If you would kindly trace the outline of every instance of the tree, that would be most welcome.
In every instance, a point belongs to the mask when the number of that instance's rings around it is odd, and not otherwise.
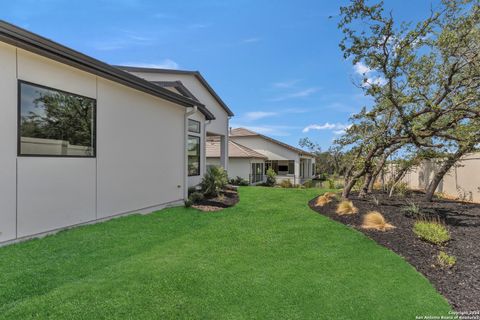
[[[464,125],[479,117],[479,64],[479,1],[459,0],[443,1],[437,9],[431,11],[429,16],[416,24],[404,22],[398,23],[391,12],[385,14],[382,2],[368,6],[365,0],[353,0],[350,5],[341,8],[341,20],[339,25],[345,36],[340,45],[345,57],[350,58],[354,64],[361,63],[365,72],[359,86],[375,103],[368,111],[364,109],[353,118],[354,125],[340,141],[340,145],[361,151],[362,162],[357,162],[344,189],[343,196],[347,198],[352,188],[362,176],[368,182],[386,164],[387,153],[400,151],[412,145],[419,150],[434,149],[442,150],[447,149],[452,150],[452,145],[462,146],[463,152],[468,152],[466,147],[479,142],[480,135],[476,125]],[[468,132],[469,142],[452,133],[460,125]],[[366,183],[362,189],[364,194],[369,191]],[[457,151],[452,153],[453,160]]]

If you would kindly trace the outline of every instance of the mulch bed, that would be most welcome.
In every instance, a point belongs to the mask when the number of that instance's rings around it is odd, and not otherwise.
[[[206,198],[196,204],[192,205],[192,207],[202,211],[208,212],[219,211],[229,207],[233,207],[235,205],[239,202],[239,197],[238,192],[235,187],[230,187],[222,191],[220,195],[214,198]]]
[[[351,216],[338,216],[335,212],[338,201],[333,201],[322,207],[314,207],[316,198],[309,202],[309,206],[315,211],[332,219],[358,230],[377,242],[403,257],[420,272],[430,280],[439,292],[443,294],[457,311],[465,311],[480,310],[480,204],[466,203],[457,201],[437,199],[433,202],[425,202],[421,192],[411,192],[404,197],[396,196],[390,198],[384,193],[379,192],[360,200],[356,194],[352,195],[350,199],[359,210],[358,214]],[[451,234],[452,239],[442,247],[431,244],[421,240],[413,232],[414,218],[408,217],[402,209],[407,206],[407,201],[412,201],[420,207],[424,213],[431,217],[437,217],[444,221]],[[389,223],[393,224],[397,228],[385,232],[361,229],[363,214],[373,210],[381,212]],[[453,268],[441,268],[437,261],[437,256],[440,250],[456,257],[457,261]],[[379,200],[379,205],[375,205],[374,198]]]

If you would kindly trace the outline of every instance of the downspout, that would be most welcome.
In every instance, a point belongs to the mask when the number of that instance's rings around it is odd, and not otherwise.
[[[188,108],[184,116],[184,200],[188,200],[188,150],[187,152],[188,146],[188,119],[189,117],[197,112],[198,108],[199,107],[195,106],[192,108]]]

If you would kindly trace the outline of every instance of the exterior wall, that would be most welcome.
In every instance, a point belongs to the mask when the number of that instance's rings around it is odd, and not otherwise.
[[[137,72],[132,72],[133,74],[150,81],[181,81],[196,98],[206,106],[209,111],[213,113],[216,119],[207,124],[207,131],[211,133],[228,137],[229,123],[228,115],[222,107],[204,86],[198,81],[194,75],[186,74],[173,74],[159,73],[143,72],[145,73]]]
[[[16,61],[16,48],[0,42],[0,97],[1,95],[0,110],[1,114],[0,119],[0,218],[0,242],[16,238],[16,162],[17,140],[17,100]]]
[[[104,79],[98,79],[97,121],[98,202],[98,217],[105,217],[154,206],[164,203],[183,199],[184,155],[184,108],[123,86]]]
[[[0,43],[0,91],[2,98],[0,105],[0,203],[0,242],[41,234],[73,225],[88,223],[111,216],[134,212],[149,212],[173,203],[180,203],[183,198],[185,170],[184,166],[185,146],[185,108],[127,87],[11,46]],[[22,157],[17,157],[17,80],[22,80],[97,99],[97,158]]]
[[[471,201],[480,202],[480,177],[478,174],[480,171],[480,153],[476,153],[465,157],[453,168],[446,174],[437,189],[437,192],[441,192],[451,196],[453,196]],[[439,166],[433,162],[426,162],[417,167],[405,176],[404,181],[408,184],[410,188],[424,190],[430,182]]]
[[[262,159],[238,158],[229,158],[228,171],[228,176],[230,179],[240,177],[245,180],[249,181],[251,172],[251,167],[252,163],[263,163],[266,162]],[[211,165],[220,166],[220,158],[216,157],[217,158],[207,158],[207,165]]]

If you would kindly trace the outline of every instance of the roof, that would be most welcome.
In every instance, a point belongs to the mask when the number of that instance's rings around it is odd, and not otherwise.
[[[215,119],[212,113],[202,104],[180,94],[175,93],[129,73],[57,43],[53,41],[11,24],[0,19],[0,41],[23,49],[84,71],[121,84],[143,92],[186,107],[192,107],[197,106],[201,112],[205,115],[208,120]]]
[[[181,81],[150,81],[153,83],[162,87],[167,88],[174,88],[182,95],[195,101],[200,101],[187,89],[189,88],[185,87]]]
[[[171,69],[149,68],[142,67],[122,66],[115,66],[118,68],[130,72],[158,73],[170,74],[191,75],[195,76],[200,82],[215,99],[226,112],[230,116],[234,116],[234,114],[231,110],[225,103],[208,83],[199,71],[179,70]]]
[[[254,137],[252,136],[260,137],[264,139],[279,145],[286,148],[290,150],[298,153],[301,155],[306,155],[311,157],[315,157],[315,155],[311,153],[298,148],[292,146],[280,141],[253,131],[245,128],[235,128],[230,130],[230,136],[234,138],[235,137]]]
[[[256,151],[242,145],[236,142],[229,140],[229,145],[228,150],[229,154],[229,158],[250,158],[263,159],[267,159],[266,156]],[[206,156],[211,158],[220,157],[220,140],[217,138],[208,138],[206,144]]]

